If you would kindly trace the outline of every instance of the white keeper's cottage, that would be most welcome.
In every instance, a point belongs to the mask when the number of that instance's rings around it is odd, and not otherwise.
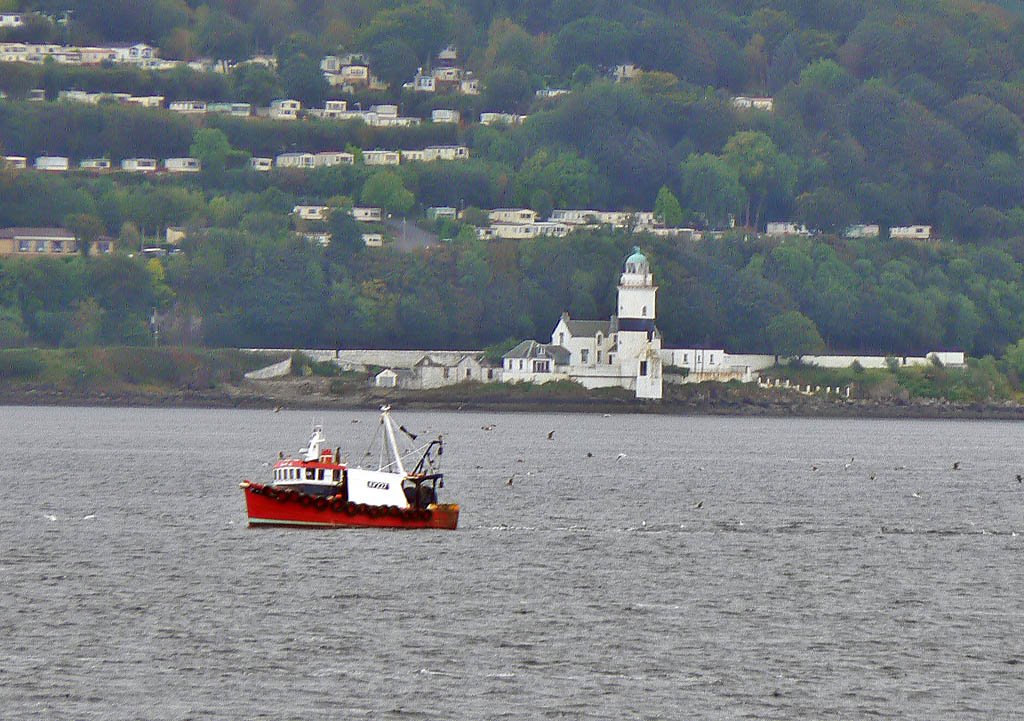
[[[635,391],[637,399],[661,399],[663,387],[661,351],[662,337],[655,325],[657,288],[654,284],[648,260],[638,247],[626,260],[618,288],[617,314],[606,321],[578,321],[564,313],[555,327],[549,345],[526,340],[503,356],[503,380],[510,382],[528,381],[538,383],[556,380],[572,380],[588,388],[621,387]]]

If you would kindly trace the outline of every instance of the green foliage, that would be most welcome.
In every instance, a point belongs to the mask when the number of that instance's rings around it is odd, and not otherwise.
[[[773,317],[766,329],[769,345],[774,353],[785,358],[820,352],[825,349],[825,344],[816,326],[812,320],[798,311],[789,311]]]
[[[667,227],[681,227],[684,221],[683,212],[678,200],[669,188],[663,186],[659,191],[654,206],[654,212],[655,218],[661,222]]]
[[[746,194],[740,182],[738,172],[723,160],[711,154],[695,155],[688,157],[681,167],[682,185],[682,199],[686,206],[698,214],[709,228],[726,228],[730,214],[739,212],[746,204]]]
[[[32,377],[39,373],[43,366],[40,356],[40,352],[34,349],[2,349],[0,353],[0,378],[7,379]]]
[[[387,212],[402,216],[407,215],[415,203],[415,196],[405,188],[400,177],[396,173],[389,171],[379,171],[368,178],[363,188],[361,199],[364,205],[383,207]]]

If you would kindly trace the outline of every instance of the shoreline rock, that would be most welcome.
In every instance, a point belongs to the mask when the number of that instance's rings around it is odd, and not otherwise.
[[[619,399],[593,398],[574,399],[540,398],[479,399],[451,397],[439,398],[416,392],[391,393],[355,392],[342,395],[331,395],[322,379],[297,379],[293,381],[262,382],[200,390],[178,389],[165,392],[116,389],[75,390],[51,387],[0,387],[0,405],[37,405],[60,406],[215,408],[315,410],[374,410],[386,402],[409,409],[505,412],[548,412],[775,417],[895,419],[1024,420],[1024,405],[1011,401],[961,403],[935,399],[828,399],[785,393],[749,397],[715,392],[684,399],[672,399],[659,402],[630,402]]]

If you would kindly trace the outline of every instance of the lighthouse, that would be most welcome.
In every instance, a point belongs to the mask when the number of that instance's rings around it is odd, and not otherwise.
[[[657,288],[654,284],[648,260],[638,247],[634,247],[632,254],[626,259],[618,288],[618,320],[617,343],[618,356],[623,374],[633,375],[634,379],[637,398],[662,399],[661,337],[655,325]]]

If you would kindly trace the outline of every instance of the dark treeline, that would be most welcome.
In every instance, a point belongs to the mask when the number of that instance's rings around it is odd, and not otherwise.
[[[243,230],[215,229],[188,239],[183,254],[162,259],[104,258],[5,260],[0,265],[0,345],[31,344],[146,343],[150,313],[160,310],[163,340],[225,346],[292,346],[446,348],[482,347],[511,339],[546,338],[563,309],[578,318],[602,318],[612,314],[620,264],[637,237],[607,232],[577,233],[565,239],[488,243],[463,237],[426,255],[357,249],[359,237],[323,248],[290,238],[287,232],[257,236]],[[732,352],[772,352],[766,329],[776,317],[795,311],[810,319],[833,350],[902,354],[960,347],[975,355],[999,353],[1024,335],[1024,246],[939,248],[875,241],[840,242],[815,239],[777,244],[745,242],[739,237],[702,243],[644,238],[659,286],[658,321],[668,344],[724,346]]]

